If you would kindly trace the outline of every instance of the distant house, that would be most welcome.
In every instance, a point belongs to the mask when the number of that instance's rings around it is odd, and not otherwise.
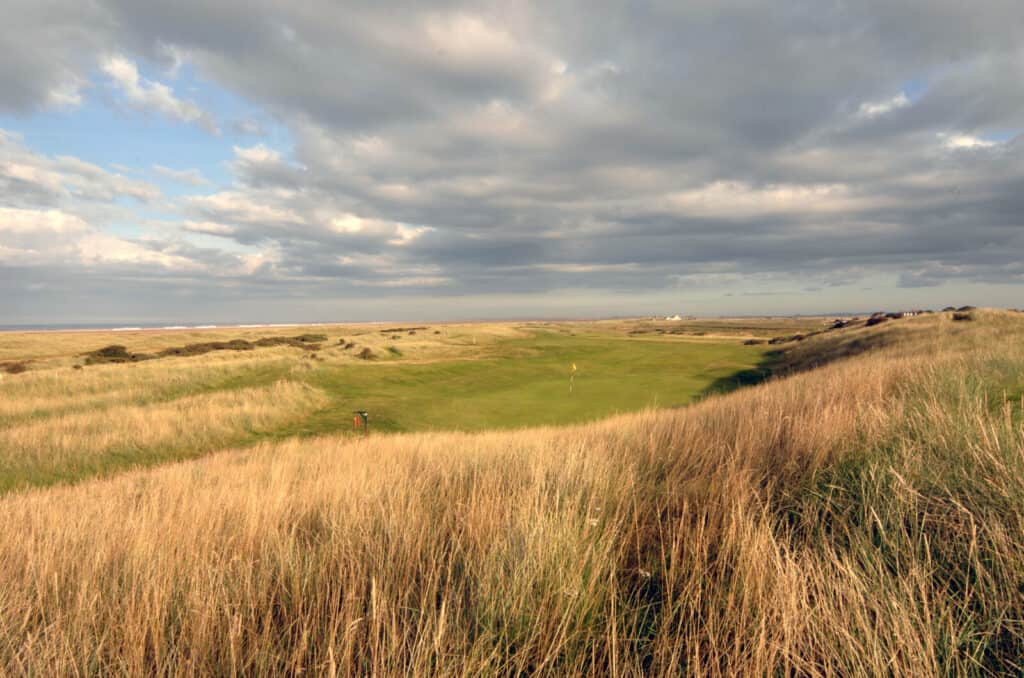
[[[673,315],[665,317],[665,320],[670,321],[682,321],[682,317],[678,314]]]

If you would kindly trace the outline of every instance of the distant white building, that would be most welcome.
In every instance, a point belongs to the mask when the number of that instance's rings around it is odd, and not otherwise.
[[[682,321],[682,317],[678,314],[673,315],[665,317],[665,320],[670,321]]]

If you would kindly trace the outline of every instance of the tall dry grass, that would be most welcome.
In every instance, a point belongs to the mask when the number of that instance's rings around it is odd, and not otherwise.
[[[0,425],[6,425],[30,418],[39,419],[56,415],[125,404],[138,405],[167,400],[204,390],[215,389],[222,384],[251,381],[253,375],[285,373],[289,364],[279,355],[271,355],[267,353],[256,355],[241,353],[205,356],[201,359],[173,359],[124,365],[120,364],[97,365],[81,370],[66,368],[36,370],[0,379]]]
[[[270,431],[286,423],[297,420],[326,403],[327,397],[309,385],[290,381],[279,381],[269,386],[239,389],[181,397],[154,404],[129,405],[63,413],[29,419],[0,428],[0,489],[52,479],[73,480],[86,475],[103,474],[106,466],[122,466],[125,459],[132,465],[145,465],[150,458],[181,457],[183,451],[196,453],[236,442],[244,434]]]
[[[984,675],[1020,672],[1024,641],[1024,434],[1018,393],[1024,356],[1020,318],[984,313],[965,331],[937,317],[892,326],[873,349],[805,373],[674,411],[646,412],[585,426],[473,435],[441,434],[293,441],[70,487],[28,491],[0,499],[0,665],[8,674],[149,675],[321,674],[326,675]],[[827,335],[814,350],[853,355]]]

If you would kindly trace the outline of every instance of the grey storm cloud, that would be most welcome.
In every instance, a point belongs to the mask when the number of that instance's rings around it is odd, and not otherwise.
[[[237,148],[229,166],[234,182],[175,202],[180,223],[139,246],[163,256],[148,285],[182,277],[216,288],[208,298],[228,300],[252,287],[253,294],[388,295],[520,294],[569,289],[652,291],[757,287],[759,276],[789,278],[794,288],[829,288],[887,275],[893,287],[920,288],[959,283],[1024,283],[1024,5],[1014,0],[912,0],[824,3],[810,0],[593,3],[240,2],[137,3],[124,0],[17,2],[0,32],[0,109],[23,115],[81,97],[101,59],[117,53],[158,66],[186,60],[203,76],[260,108],[289,129],[292,149]],[[25,171],[0,173],[0,200],[41,209],[59,201]],[[94,197],[101,187],[147,199],[139,185],[105,175],[86,186]],[[199,186],[203,177],[160,167],[159,173]]]

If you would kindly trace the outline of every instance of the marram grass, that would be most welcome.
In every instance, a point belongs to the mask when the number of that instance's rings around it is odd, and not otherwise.
[[[292,440],[67,487],[23,491],[0,500],[0,672],[15,675],[707,675],[1018,675],[1024,650],[1024,439],[1021,411],[1024,316],[980,312],[973,324],[933,316],[810,340],[799,347],[804,360],[829,364],[677,410],[649,411],[580,426],[466,434],[443,433]]]

